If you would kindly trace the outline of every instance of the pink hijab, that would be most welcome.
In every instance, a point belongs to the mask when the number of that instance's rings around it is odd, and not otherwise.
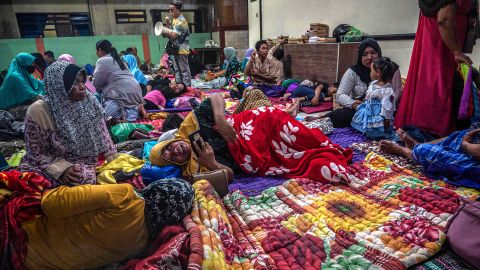
[[[76,64],[76,60],[75,59],[72,55],[67,54],[63,54],[58,57],[57,61],[64,61],[68,62],[72,64]],[[93,93],[97,92],[96,91],[96,89],[90,80],[87,79],[87,81],[85,83],[86,88]]]
[[[57,60],[60,61],[66,61],[72,64],[76,64],[76,61],[74,57],[68,54],[63,54],[59,56]]]

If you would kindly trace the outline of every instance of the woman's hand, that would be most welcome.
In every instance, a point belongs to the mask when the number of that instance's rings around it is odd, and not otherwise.
[[[467,133],[462,140],[462,141],[461,145],[463,150],[467,153],[471,155],[478,160],[480,160],[480,144],[476,144],[472,143],[474,136],[480,136],[480,129],[476,129]]]
[[[318,105],[320,101],[320,97],[316,95],[312,98],[311,103],[313,106],[317,106]]]
[[[455,54],[455,59],[457,62],[457,63],[461,64],[463,63],[468,65],[472,65],[473,63],[471,59],[466,55],[460,52],[460,53]]]
[[[81,170],[77,165],[73,165],[73,166],[68,167],[63,173],[60,180],[63,182],[68,183],[75,183],[80,181],[81,179],[83,175],[82,176]]]
[[[218,132],[227,143],[234,143],[237,139],[237,135],[235,129],[226,121],[224,117],[220,118],[217,117],[217,119],[215,119],[216,127],[217,132]]]
[[[216,162],[214,153],[213,149],[208,142],[204,142],[203,140],[200,140],[200,145],[197,144],[197,142],[193,142],[193,146],[198,154],[198,162],[203,166],[209,169],[210,170],[216,169]]]
[[[357,108],[361,103],[362,105],[362,101],[359,100],[355,100],[353,104],[352,105],[352,109],[357,110]]]

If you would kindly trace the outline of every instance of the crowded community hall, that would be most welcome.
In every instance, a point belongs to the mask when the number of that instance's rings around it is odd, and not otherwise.
[[[2,5],[0,56],[0,270],[72,269],[115,270],[192,269],[341,269],[433,270],[480,269],[480,43],[479,0],[330,0],[308,1],[266,0],[235,1],[231,0],[91,1],[56,3],[12,0]]]

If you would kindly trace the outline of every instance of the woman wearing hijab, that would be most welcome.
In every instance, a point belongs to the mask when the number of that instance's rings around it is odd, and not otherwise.
[[[333,111],[325,116],[330,117],[335,128],[342,128],[350,126],[350,124],[358,106],[363,102],[369,85],[372,80],[370,76],[370,68],[373,61],[377,58],[382,56],[381,49],[377,41],[371,38],[364,39],[359,46],[357,60],[356,64],[348,69],[343,76],[337,92],[336,102],[344,108]],[[395,94],[395,98],[397,101],[402,91],[401,76],[397,65],[392,84]]]
[[[237,58],[237,52],[235,48],[231,47],[225,47],[224,50],[225,60],[222,66],[222,70],[226,70],[224,75],[227,79],[227,81],[230,77],[230,76],[235,74],[240,70],[241,66]]]
[[[71,64],[76,64],[76,60],[72,55],[66,54],[61,54],[57,60],[58,61],[65,61]],[[85,82],[85,87],[93,93],[97,92],[91,81],[87,79]],[[89,75],[85,68],[86,73],[87,72],[87,76]]]
[[[46,91],[44,100],[38,100],[29,107],[25,121],[25,133],[26,153],[19,168],[24,171],[39,171],[56,185],[96,184],[95,170],[100,154],[104,154],[107,160],[113,160],[116,156],[116,150],[110,137],[102,113],[102,108],[93,95],[85,89],[86,72],[79,67],[64,61],[57,61],[47,68],[45,74],[45,81]]]
[[[124,57],[123,55],[123,59],[127,64],[128,68],[139,84],[146,86],[148,82],[144,75],[142,71],[138,68],[137,63],[135,56],[131,55],[125,55]]]
[[[43,56],[39,53],[31,53],[35,58],[34,64],[35,68],[35,72],[33,74],[34,77],[39,80],[43,80],[45,69],[46,69],[48,65]]]
[[[246,66],[250,60],[252,54],[255,50],[255,48],[250,48],[246,50],[245,56],[242,62],[241,66],[241,70],[244,71]]]
[[[28,53],[20,53],[11,62],[8,73],[3,83],[0,88],[0,109],[3,110],[11,108],[20,105],[26,104],[40,97],[44,92],[44,83],[36,79],[31,74],[35,71],[34,60],[35,62],[35,57]]]
[[[118,54],[117,51],[108,40],[99,40],[96,45],[98,59],[93,77],[93,84],[98,92],[102,93],[105,110],[105,118],[124,119],[131,122],[136,121],[139,115],[139,107],[144,103],[142,94],[142,90],[140,86]]]
[[[178,130],[174,139],[160,142],[154,146],[150,154],[151,163],[158,166],[177,165],[182,167],[183,176],[188,178],[200,173],[222,169],[227,170],[231,181],[235,172],[241,172],[265,176],[272,175],[288,177],[308,178],[313,180],[337,182],[341,181],[348,182],[347,164],[352,155],[351,149],[344,149],[334,144],[318,129],[310,129],[297,121],[288,113],[273,107],[260,107],[229,116],[225,116],[225,102],[221,95],[215,94],[205,100],[185,118]],[[195,141],[192,145],[189,139],[197,130],[203,140]]]
[[[68,54],[63,54],[58,57],[57,61],[66,61],[72,64],[76,64],[76,60],[75,59],[72,55]]]
[[[194,199],[194,189],[186,181],[179,179],[163,179],[152,183],[140,192],[136,192],[130,184],[86,185],[71,187],[62,186],[44,193],[41,200],[42,214],[32,220],[22,223],[22,228],[26,236],[25,250],[26,254],[16,254],[21,258],[25,258],[22,263],[29,269],[99,269],[118,261],[122,261],[142,254],[164,226],[178,224],[186,215],[190,214]]]

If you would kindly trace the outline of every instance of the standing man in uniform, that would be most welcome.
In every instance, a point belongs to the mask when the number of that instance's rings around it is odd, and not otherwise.
[[[191,86],[191,74],[189,66],[188,59],[190,51],[189,44],[189,28],[188,23],[184,16],[181,13],[183,5],[181,1],[177,0],[170,1],[170,7],[169,11],[171,16],[174,18],[172,23],[168,17],[166,19],[166,27],[171,28],[172,32],[167,35],[172,43],[179,46],[179,50],[177,54],[173,55],[176,82],[178,83],[183,82],[187,86]]]

